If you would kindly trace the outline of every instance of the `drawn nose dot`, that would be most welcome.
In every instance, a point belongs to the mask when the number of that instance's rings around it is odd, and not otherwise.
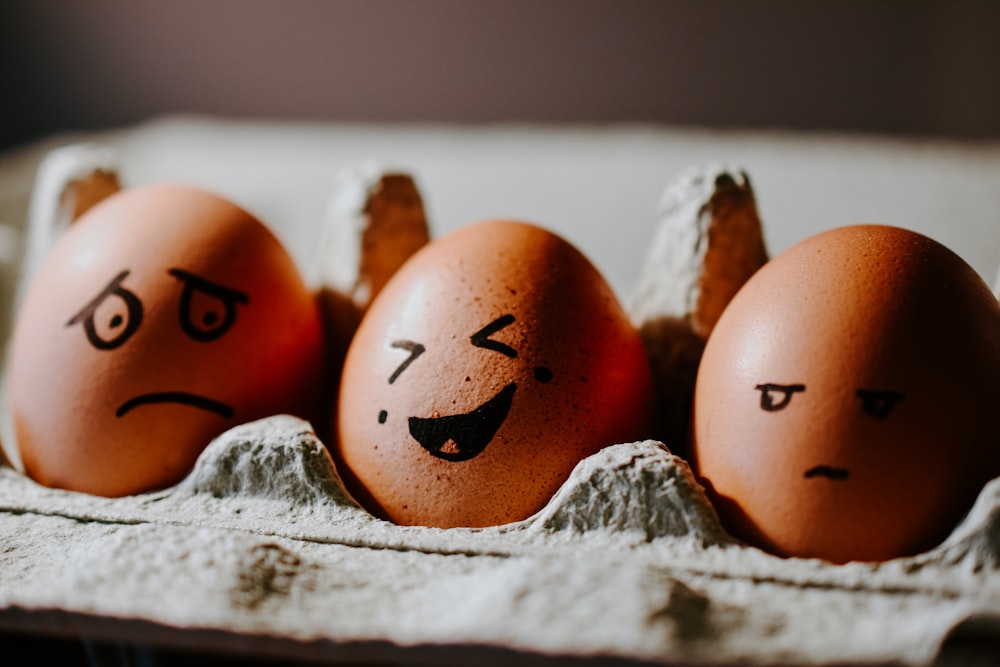
[[[541,366],[534,367],[534,375],[535,379],[541,383],[547,383],[553,379],[553,374],[551,370],[545,367]]]
[[[202,319],[204,325],[209,326],[214,325],[218,320],[218,315],[215,311],[210,311],[205,313]]]
[[[108,325],[112,328],[117,328],[122,324],[123,320],[122,316],[115,314]]]
[[[383,425],[386,421],[387,417],[387,411],[385,410],[381,410],[378,416],[378,422]]]

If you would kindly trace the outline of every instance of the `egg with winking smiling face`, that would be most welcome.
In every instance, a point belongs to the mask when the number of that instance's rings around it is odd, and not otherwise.
[[[578,250],[557,235],[531,224],[493,220],[465,227],[428,245],[412,257],[387,284],[364,317],[348,352],[341,381],[335,454],[351,492],[375,514],[398,523],[444,527],[493,525],[524,519],[545,505],[580,460],[605,446],[652,436],[652,385],[649,367],[638,335],[604,278]]]

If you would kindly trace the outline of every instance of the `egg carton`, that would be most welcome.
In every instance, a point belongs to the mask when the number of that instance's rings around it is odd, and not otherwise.
[[[1000,478],[987,485],[964,520],[942,544],[926,553],[884,562],[835,565],[816,559],[777,558],[729,536],[685,461],[657,441],[615,444],[580,462],[550,502],[534,516],[517,523],[478,529],[403,527],[375,518],[349,497],[326,448],[308,423],[292,417],[277,416],[232,428],[208,445],[188,478],[166,490],[113,499],[46,488],[24,476],[11,446],[0,477],[0,628],[177,648],[309,660],[419,664],[580,663],[721,665],[948,664],[962,656],[993,664],[1000,656]],[[687,172],[667,188],[649,261],[629,310],[650,354],[662,400],[680,407],[688,402],[705,339],[726,301],[767,258],[749,179],[738,169],[712,165]],[[343,345],[384,277],[428,238],[413,180],[368,165],[344,178],[332,202],[329,217],[330,265],[320,268],[325,308]],[[43,166],[34,196],[22,284],[59,231],[93,201],[116,188],[114,158],[94,146],[57,150]],[[368,262],[365,253],[385,244],[399,251],[391,262]],[[682,442],[684,409],[675,413],[677,432],[665,435],[666,442]],[[409,247],[393,246],[402,228]]]

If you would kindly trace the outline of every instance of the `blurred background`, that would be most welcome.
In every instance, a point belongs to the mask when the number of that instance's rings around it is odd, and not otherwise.
[[[178,0],[163,2],[122,0],[5,0],[0,5],[0,150],[57,132],[120,127],[165,113],[193,113],[245,118],[387,122],[655,123],[712,128],[824,130],[883,135],[973,140],[1000,139],[1000,3],[987,1],[825,0],[810,1],[562,0]]]

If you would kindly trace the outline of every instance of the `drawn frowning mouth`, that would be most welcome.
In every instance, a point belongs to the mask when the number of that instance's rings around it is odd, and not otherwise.
[[[115,414],[120,418],[133,409],[144,405],[170,403],[185,405],[215,413],[227,419],[234,416],[234,409],[226,404],[198,395],[184,392],[159,392],[139,395],[128,400],[118,407]]]
[[[848,479],[850,474],[848,469],[844,468],[837,468],[825,465],[819,465],[807,470],[804,474],[805,478],[823,477],[835,481],[843,481]]]
[[[507,417],[517,385],[510,383],[489,400],[467,413],[433,418],[408,417],[410,435],[427,451],[433,456],[452,462],[466,461],[480,454],[490,442]]]

